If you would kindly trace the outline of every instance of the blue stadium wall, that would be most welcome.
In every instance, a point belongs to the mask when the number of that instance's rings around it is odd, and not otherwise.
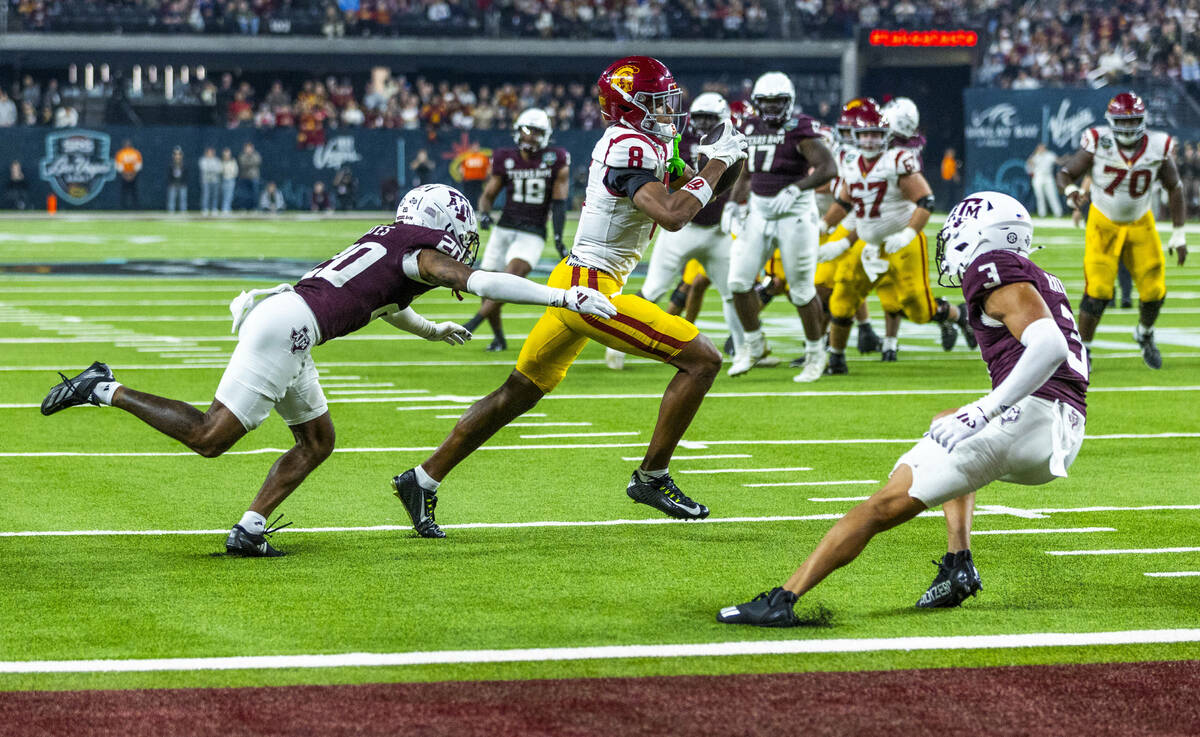
[[[413,183],[408,165],[420,149],[425,148],[437,166],[431,180],[454,184],[449,167],[457,154],[473,145],[488,149],[512,145],[511,134],[505,131],[476,131],[448,134],[431,141],[423,131],[365,130],[342,129],[328,132],[325,145],[315,148],[298,148],[295,128],[266,130],[171,126],[151,127],[102,126],[76,129],[9,128],[0,139],[0,155],[6,175],[9,161],[20,160],[30,185],[30,203],[37,209],[43,208],[47,194],[56,193],[62,210],[98,210],[119,208],[120,186],[112,167],[112,157],[127,138],[142,152],[144,163],[138,186],[140,209],[165,209],[167,170],[172,150],[178,145],[183,151],[188,172],[188,205],[193,211],[200,208],[198,161],[206,147],[231,148],[236,157],[245,142],[251,140],[262,156],[262,182],[276,181],[290,209],[306,208],[313,183],[322,180],[328,188],[337,169],[348,164],[358,181],[357,209],[381,208],[381,186],[388,178],[397,177],[402,193]],[[567,148],[572,153],[572,172],[584,168],[600,131],[567,131],[556,134],[553,144]]]
[[[1078,148],[1082,132],[1091,126],[1105,125],[1104,112],[1110,97],[1123,90],[1109,87],[1100,89],[1047,89],[1014,91],[989,88],[967,88],[964,92],[964,129],[965,147],[963,185],[966,191],[993,190],[1008,193],[1032,208],[1034,204],[1029,176],[1025,169],[1025,161],[1040,141],[1058,155],[1070,154]],[[1165,110],[1167,115],[1148,121],[1152,127],[1161,128],[1184,140],[1200,140],[1200,129],[1189,123],[1195,122],[1176,118],[1166,101],[1152,99],[1167,92],[1158,90],[1152,95],[1140,90],[1135,90],[1147,97],[1151,112]]]

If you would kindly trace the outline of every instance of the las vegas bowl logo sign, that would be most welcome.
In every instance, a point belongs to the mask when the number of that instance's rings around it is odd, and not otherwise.
[[[47,182],[57,195],[71,204],[80,205],[88,202],[98,195],[106,182],[116,178],[115,163],[110,154],[110,137],[106,134],[80,129],[48,134],[45,140],[45,156],[40,162],[40,177]]]

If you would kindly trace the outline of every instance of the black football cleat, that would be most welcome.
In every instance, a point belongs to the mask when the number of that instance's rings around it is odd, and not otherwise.
[[[886,349],[881,352],[881,362],[898,362],[898,350],[894,349]]]
[[[499,352],[507,350],[507,345],[506,338],[502,336],[495,336],[486,349],[487,352]]]
[[[974,332],[969,323],[966,302],[958,304],[959,317],[956,322],[960,331],[961,331],[968,347],[973,350],[977,348],[977,341]]]
[[[41,413],[47,417],[64,409],[85,404],[100,405],[93,392],[97,384],[115,380],[113,374],[107,365],[98,361],[71,379],[59,372],[62,381],[51,389],[41,404]]]
[[[870,323],[864,323],[858,326],[857,341],[857,349],[860,354],[865,354],[875,352],[880,350],[882,346],[882,342]]]
[[[952,351],[957,341],[959,332],[957,324],[947,319],[939,324],[941,335],[941,345],[944,351]]]
[[[793,359],[789,363],[789,367],[794,368],[803,368],[806,362],[806,355],[803,354]]]
[[[848,374],[848,367],[844,353],[840,353],[828,352],[828,362],[825,371],[825,375],[844,375]]]
[[[436,523],[434,514],[437,503],[436,492],[424,489],[417,481],[414,468],[393,478],[391,482],[392,487],[405,508],[413,524],[414,529],[419,536],[427,538],[443,538],[447,535]]]
[[[226,550],[228,554],[243,557],[281,557],[286,554],[271,546],[266,539],[271,534],[292,524],[290,522],[283,525],[274,526],[268,525],[262,534],[253,534],[249,532],[239,524],[232,528],[226,541]],[[278,523],[282,516],[281,514],[272,524]]]
[[[723,351],[726,356],[733,357],[735,349],[732,335],[727,337],[727,338],[723,346]]]
[[[1144,362],[1150,369],[1161,369],[1162,365],[1162,359],[1161,354],[1155,343],[1153,330],[1141,334],[1140,339],[1135,331],[1135,336],[1134,336],[1141,349]],[[44,407],[43,403],[43,413],[46,413]]]
[[[627,494],[634,502],[651,506],[674,518],[688,520],[703,519],[710,515],[707,507],[692,500],[677,487],[669,474],[646,481],[640,481],[635,471],[627,487]]]
[[[1121,299],[1120,305],[1121,309],[1131,309],[1133,305],[1132,300],[1129,296],[1125,295]]]
[[[917,608],[950,608],[959,606],[968,598],[977,594],[982,588],[981,578],[973,563],[971,552],[967,550],[956,553],[946,553],[941,561],[932,561],[938,568],[938,573],[929,588],[916,604]]]
[[[793,608],[798,599],[795,594],[780,587],[776,587],[770,591],[761,593],[749,602],[721,609],[717,616],[717,622],[732,624],[748,624],[763,627],[791,627],[798,626],[802,623],[795,613]]]

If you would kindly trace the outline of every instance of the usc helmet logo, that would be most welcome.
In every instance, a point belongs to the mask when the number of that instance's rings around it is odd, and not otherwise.
[[[632,91],[635,75],[640,72],[640,68],[636,65],[628,64],[620,67],[613,72],[611,76],[611,84],[629,94]]]

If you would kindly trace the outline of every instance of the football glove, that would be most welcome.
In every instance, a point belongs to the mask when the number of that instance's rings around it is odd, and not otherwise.
[[[435,323],[431,334],[426,336],[426,339],[432,341],[443,341],[452,345],[461,345],[468,341],[473,337],[471,332],[461,325],[450,321]]]
[[[560,236],[556,236],[554,240],[554,247],[560,258],[565,258],[567,254],[567,250],[565,244]]]
[[[903,230],[884,239],[883,244],[883,250],[888,254],[895,254],[911,243],[915,239],[917,235],[916,231],[911,227],[905,227]]]
[[[928,433],[930,438],[950,452],[960,443],[970,437],[980,432],[986,427],[988,420],[982,408],[977,405],[967,405],[950,414],[933,421]]]
[[[1177,264],[1180,266],[1184,265],[1187,256],[1188,250],[1186,242],[1186,232],[1182,229],[1177,229],[1173,231],[1168,244],[1168,253],[1177,256]]]
[[[877,244],[865,243],[860,260],[864,270],[871,282],[873,282],[888,271],[889,266],[888,262],[880,257],[879,252],[879,247]]]
[[[740,204],[730,201],[725,204],[722,213],[719,227],[722,233],[729,234],[734,232],[735,228],[740,228],[745,221],[748,211],[748,206],[744,204]]]
[[[672,155],[666,163],[666,170],[674,177],[680,177],[685,173],[687,164],[680,155],[679,147],[682,136],[676,133],[672,142]]]
[[[589,315],[606,319],[614,317],[617,313],[617,309],[606,296],[594,289],[581,286],[573,286],[566,289],[560,290],[549,306],[564,308],[580,314]]]
[[[838,226],[837,224],[828,224],[823,218],[819,222],[819,229],[820,235],[828,236],[833,234],[837,230]]]
[[[843,238],[832,241],[829,241],[818,247],[817,258],[820,263],[828,262],[840,256],[850,248],[851,244],[847,238]]]
[[[767,207],[769,214],[773,217],[781,217],[787,213],[801,193],[800,188],[793,184],[786,187],[777,194],[770,202]]]
[[[493,224],[493,220],[491,216],[488,212],[482,211],[479,212],[477,217],[479,230],[487,230],[491,228]]]
[[[745,158],[747,154],[747,138],[731,125],[725,125],[719,139],[712,143],[699,146],[697,152],[711,160],[719,160],[725,163],[727,167]]]

